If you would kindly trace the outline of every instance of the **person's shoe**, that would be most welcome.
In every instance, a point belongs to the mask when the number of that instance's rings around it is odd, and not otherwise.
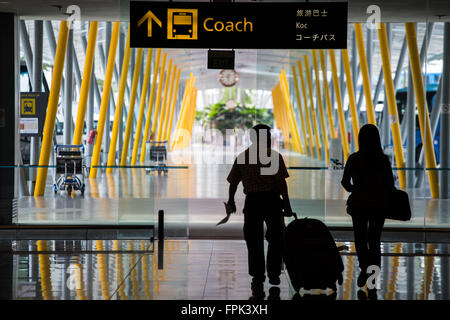
[[[269,278],[269,282],[270,284],[275,286],[280,285],[280,277],[278,276],[270,276]]]
[[[362,271],[361,271],[358,277],[357,282],[358,287],[364,287],[366,283],[368,278],[367,275],[367,274],[365,270],[364,270]]]
[[[377,293],[377,289],[369,289],[368,292],[368,300],[378,300]]]
[[[253,280],[251,284],[252,296],[251,298],[256,299],[260,299],[265,297],[264,286],[264,282],[258,281]]]

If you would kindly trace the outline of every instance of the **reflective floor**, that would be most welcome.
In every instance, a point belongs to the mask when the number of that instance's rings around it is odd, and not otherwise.
[[[154,224],[159,209],[164,209],[170,236],[198,238],[223,238],[242,239],[242,215],[234,215],[227,224],[216,227],[216,223],[225,216],[223,203],[228,197],[228,185],[226,178],[236,153],[224,148],[194,146],[181,152],[169,153],[168,164],[179,166],[170,170],[165,176],[142,168],[126,169],[114,169],[113,174],[107,174],[100,169],[98,179],[86,179],[86,193],[83,198],[78,191],[70,197],[62,191],[54,196],[52,170],[49,171],[45,197],[20,197],[19,203],[18,223],[23,224]],[[288,180],[289,192],[293,209],[299,216],[315,217],[325,222],[329,227],[351,226],[351,219],[346,213],[345,201],[348,195],[340,185],[342,170],[323,169],[324,164],[312,159],[286,151],[282,151],[290,176]],[[386,227],[423,228],[439,228],[450,229],[450,200],[431,199],[427,182],[424,187],[408,190],[412,207],[412,218],[410,222],[386,221]],[[242,210],[244,197],[241,184],[236,193],[238,212]]]
[[[149,241],[41,241],[3,241],[1,242],[0,263],[0,298],[5,299],[83,300],[90,299],[99,300],[158,299],[231,299],[246,300],[251,297],[250,278],[247,273],[247,250],[244,242],[239,240],[189,240],[165,241],[163,247],[156,242],[155,246]],[[450,299],[450,244],[382,243],[383,258],[377,295],[379,300],[433,300]],[[353,243],[337,243],[348,245],[350,250],[341,254],[345,268],[343,275],[344,281],[338,288],[335,298],[339,300],[356,300],[362,297],[364,290],[360,291],[355,282],[359,272]],[[295,293],[291,286],[286,272],[282,273],[279,295],[265,282],[266,299],[292,299]]]

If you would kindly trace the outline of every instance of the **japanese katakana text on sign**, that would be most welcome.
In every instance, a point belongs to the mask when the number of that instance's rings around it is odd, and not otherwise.
[[[130,1],[131,47],[177,48],[225,48],[248,49],[342,49],[347,47],[347,2],[282,3],[269,3],[253,2],[249,3],[167,2],[144,2]]]

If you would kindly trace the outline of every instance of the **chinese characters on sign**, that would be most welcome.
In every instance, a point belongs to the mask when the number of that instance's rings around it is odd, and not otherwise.
[[[306,10],[300,9],[296,9],[296,16],[297,19],[296,24],[296,29],[303,32],[302,33],[296,32],[296,41],[309,41],[316,42],[320,41],[329,42],[336,42],[335,33],[313,33],[314,30],[309,30],[310,21],[315,18],[328,18],[328,11],[324,9],[323,10],[315,9],[310,9]]]

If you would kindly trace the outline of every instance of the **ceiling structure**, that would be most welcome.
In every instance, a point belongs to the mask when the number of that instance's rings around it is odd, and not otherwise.
[[[391,52],[393,66],[395,66],[404,35],[404,29],[403,22],[410,21],[420,22],[418,26],[418,35],[419,47],[425,32],[425,22],[439,22],[450,21],[450,4],[448,0],[384,0],[380,1],[368,0],[349,0],[348,22],[365,22],[368,16],[366,12],[368,5],[378,5],[381,9],[381,20],[387,22],[397,22],[393,25],[392,34],[393,38]],[[22,19],[59,20],[67,18],[65,12],[68,5],[78,5],[81,9],[81,21],[93,20],[106,21],[128,21],[129,1],[119,0],[26,0],[0,1],[0,12],[8,11],[17,13]],[[278,80],[278,76],[282,67],[289,71],[290,66],[305,55],[311,55],[310,50],[246,50],[236,49],[235,69],[240,74],[239,87],[244,88],[271,90]],[[186,78],[191,71],[196,77],[196,85],[199,90],[220,87],[217,78],[219,70],[210,70],[206,69],[207,59],[207,49],[163,49],[183,71],[182,78]],[[443,23],[435,23],[431,44],[428,57],[438,56],[442,49]],[[381,67],[381,59],[379,55],[377,33],[373,30],[373,81],[375,82]],[[77,44],[77,31],[75,37],[75,45],[80,66],[84,65],[84,51],[80,43]],[[105,42],[103,23],[100,23],[99,34],[96,41],[100,44]],[[351,55],[351,42],[353,27],[349,24],[348,47]],[[28,33],[32,34],[33,24],[28,20]],[[99,62],[96,65],[99,77],[103,72]],[[53,57],[47,53],[46,58],[48,63],[52,63]],[[58,32],[58,23],[54,23],[55,33]],[[83,26],[78,34],[86,32]],[[302,1],[282,1],[286,2],[304,2]],[[278,2],[276,1],[260,1],[264,2]],[[126,23],[121,25],[125,29]],[[237,0],[236,2],[249,2]],[[210,2],[206,0],[198,2]],[[365,27],[364,33],[368,32]]]

